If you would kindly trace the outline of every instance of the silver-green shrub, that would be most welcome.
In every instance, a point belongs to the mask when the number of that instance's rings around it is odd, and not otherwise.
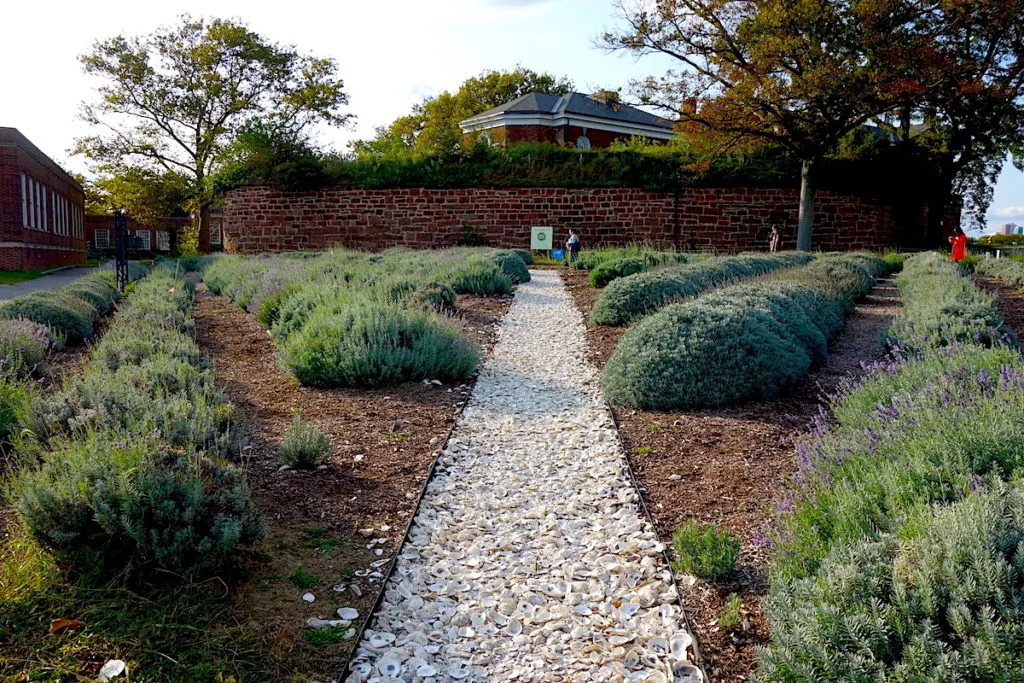
[[[596,288],[603,288],[614,280],[645,271],[650,267],[645,259],[635,256],[626,256],[602,262],[590,270],[589,277],[590,284]]]
[[[0,319],[0,377],[11,379],[25,379],[32,375],[45,359],[53,346],[48,328],[33,321],[22,319]]]
[[[963,276],[958,266],[943,254],[931,252],[906,258],[902,273],[895,279],[903,302],[888,333],[891,342],[912,350],[946,346],[960,342],[976,342],[988,343],[1001,336],[1002,319],[997,302],[993,297],[977,289],[972,282]]]
[[[285,338],[281,347],[281,362],[304,384],[315,386],[385,386],[411,380],[428,379],[454,380],[467,378],[475,371],[479,358],[478,349],[460,337],[457,329],[435,314],[395,304],[386,304],[355,298],[341,306],[313,311],[300,329]]]
[[[304,421],[296,414],[290,427],[285,431],[280,453],[283,463],[291,467],[302,468],[314,468],[326,461],[332,450],[332,446],[328,437],[317,429],[313,424]]]
[[[933,508],[919,527],[901,537],[888,534],[842,546],[830,554],[813,577],[774,583],[766,607],[772,630],[772,645],[761,653],[758,680],[763,683],[837,681],[1015,681],[1024,673],[1024,493],[1019,489],[1006,490],[1002,485],[969,495],[952,506]]]
[[[1020,287],[1024,286],[1024,263],[1006,257],[995,259],[981,259],[974,268],[976,272],[995,278],[1002,280],[1004,284],[1014,287]]]
[[[141,573],[164,570],[187,581],[221,571],[241,546],[253,543],[265,534],[263,522],[250,498],[243,473],[233,467],[186,451],[168,449],[152,438],[126,438],[111,434],[92,434],[83,439],[66,443],[46,456],[41,466],[24,471],[18,478],[14,490],[14,503],[30,534],[56,548],[77,553],[88,550],[100,554],[112,574]]]
[[[610,282],[595,303],[589,321],[598,325],[626,325],[667,305],[699,294],[713,288],[733,283],[743,279],[810,262],[814,257],[803,252],[760,256],[746,255],[708,259],[691,264],[667,267],[619,278]]]
[[[828,341],[842,326],[842,321],[857,297],[867,293],[875,280],[862,264],[862,258],[848,259],[838,256],[824,258],[801,268],[796,268],[759,285],[743,284],[717,290],[685,302],[669,305],[631,327],[617,345],[602,374],[602,387],[609,402],[645,409],[665,410],[720,405],[746,399],[771,397],[802,379],[813,364],[824,359]]]

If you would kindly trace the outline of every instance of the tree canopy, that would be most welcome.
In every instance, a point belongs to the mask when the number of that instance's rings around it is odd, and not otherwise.
[[[813,199],[812,164],[834,150],[846,134],[870,122],[933,154],[934,161],[943,166],[945,181],[937,183],[937,201],[930,203],[929,219],[940,224],[953,189],[978,206],[986,205],[992,183],[1007,153],[1021,149],[1021,83],[1024,60],[1021,44],[1024,0],[660,0],[653,2],[621,2],[622,27],[603,36],[605,46],[638,54],[661,53],[678,60],[680,68],[633,83],[640,101],[675,113],[695,139],[723,150],[763,143],[782,145],[804,161],[804,181],[801,196],[799,246],[809,248]]]
[[[95,100],[82,105],[82,117],[100,132],[77,140],[75,150],[91,159],[95,171],[105,176],[187,178],[188,207],[197,216],[201,244],[206,227],[201,205],[209,196],[209,178],[223,160],[225,149],[237,134],[255,121],[283,136],[297,136],[315,123],[343,125],[350,117],[340,110],[348,101],[333,60],[300,54],[294,47],[275,44],[235,20],[195,18],[185,15],[173,26],[160,28],[146,36],[120,36],[95,42],[91,52],[79,58],[86,73],[102,79]]]
[[[531,92],[565,95],[574,91],[574,85],[571,80],[546,73],[537,73],[521,66],[511,71],[488,71],[464,81],[454,93],[446,91],[437,96],[426,98],[422,103],[415,105],[409,114],[398,118],[390,126],[377,128],[374,139],[353,143],[353,150],[361,156],[383,156],[413,153],[430,154],[450,154],[462,146],[463,136],[458,123],[463,120]]]

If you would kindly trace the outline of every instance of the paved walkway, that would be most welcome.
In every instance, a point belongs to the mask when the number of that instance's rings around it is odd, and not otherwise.
[[[360,647],[347,680],[508,681],[701,681],[699,670],[685,662],[692,639],[686,631],[669,572],[662,559],[662,545],[640,512],[611,416],[601,400],[595,369],[584,360],[585,329],[556,271],[532,272],[533,281],[520,286],[499,331],[498,340],[429,486],[382,602]]]
[[[46,291],[62,287],[90,273],[95,272],[96,268],[73,268],[46,275],[21,283],[6,285],[0,284],[0,300],[7,300],[35,292]]]

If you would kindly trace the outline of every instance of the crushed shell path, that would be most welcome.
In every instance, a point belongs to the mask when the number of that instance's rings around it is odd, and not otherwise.
[[[657,536],[640,511],[611,416],[601,400],[595,369],[584,358],[584,324],[556,271],[536,271],[531,282],[520,286],[499,331],[497,344],[437,466],[379,608],[352,662],[349,681],[392,683],[399,681],[701,681],[700,669],[686,663],[691,643]]]

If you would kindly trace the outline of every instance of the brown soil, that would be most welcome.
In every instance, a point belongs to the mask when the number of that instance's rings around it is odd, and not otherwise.
[[[1024,331],[1024,292],[1020,289],[1004,284],[1001,280],[980,276],[975,276],[975,282],[983,290],[992,292],[998,299],[1000,309],[1006,326],[1019,337]]]
[[[262,638],[265,648],[280,664],[276,679],[339,679],[356,638],[329,645],[312,645],[302,637],[307,617],[334,618],[337,607],[355,607],[363,620],[371,609],[389,565],[374,567],[373,563],[391,558],[399,547],[431,465],[472,388],[472,381],[454,386],[412,384],[385,390],[325,390],[303,387],[277,365],[274,345],[267,331],[226,299],[209,295],[203,286],[195,311],[198,343],[211,360],[219,390],[234,404],[248,443],[243,457],[257,503],[266,515],[270,531],[258,551],[251,579],[237,590],[236,611],[239,619]],[[331,438],[334,448],[327,466],[315,471],[282,470],[278,447],[295,411]],[[455,320],[487,350],[493,344],[496,327],[512,299],[459,296]],[[306,588],[295,573],[301,568],[314,584]],[[317,599],[310,605],[300,598],[309,590]],[[373,539],[387,539],[378,546]]]
[[[890,282],[882,281],[856,308],[839,338],[833,343],[827,364],[813,371],[798,388],[777,399],[699,411],[660,413],[613,407],[622,440],[661,539],[670,544],[673,530],[689,518],[716,524],[742,540],[739,570],[733,581],[712,584],[702,583],[683,588],[687,613],[693,625],[706,672],[713,681],[744,681],[755,669],[757,647],[768,643],[768,629],[760,602],[767,589],[765,574],[768,559],[755,539],[770,526],[773,518],[773,503],[796,469],[794,442],[806,434],[825,397],[835,392],[843,378],[859,373],[862,362],[876,359],[885,353],[879,339],[898,307],[897,292]],[[587,326],[591,360],[601,367],[626,329]],[[600,292],[589,287],[584,273],[566,271],[563,275],[579,309],[587,315]],[[730,631],[720,629],[716,622],[726,598],[735,591],[743,599],[742,626]]]

